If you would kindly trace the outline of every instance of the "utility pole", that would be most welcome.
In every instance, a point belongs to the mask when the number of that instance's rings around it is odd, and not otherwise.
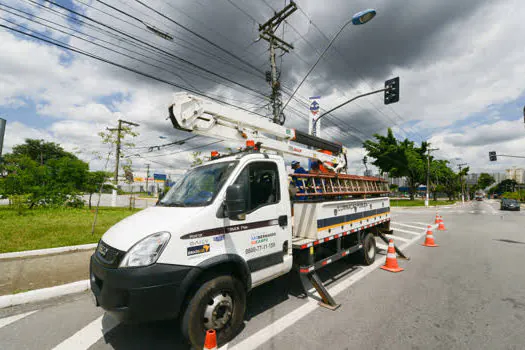
[[[146,194],[149,194],[149,186],[148,188],[149,182],[149,176],[150,164],[148,164],[150,163],[146,164],[147,169],[146,176]]]
[[[462,164],[458,164],[458,166],[460,174],[460,180],[462,195],[462,202],[464,205],[464,192],[463,177],[461,173],[462,167],[467,165],[467,163],[460,163]]]
[[[282,104],[280,88],[280,72],[278,72],[275,58],[276,54],[276,49],[280,49],[285,52],[288,53],[290,49],[293,49],[293,45],[286,42],[276,36],[275,33],[279,25],[288,17],[297,10],[297,5],[292,1],[282,10],[274,14],[274,16],[265,23],[259,26],[259,37],[269,42],[271,71],[266,73],[266,80],[270,83],[271,89],[270,101],[272,106],[272,121],[277,124],[283,125],[286,120],[282,111]]]
[[[119,119],[117,128],[107,128],[108,131],[117,131],[116,148],[116,158],[114,176],[114,184],[116,188],[118,185],[118,178],[120,158],[121,145],[122,133],[122,124],[126,124],[132,126],[139,126],[139,124]],[[117,198],[117,191],[115,188],[112,192],[112,206],[115,207]]]
[[[425,207],[428,207],[429,205],[429,189],[430,169],[430,152],[433,151],[439,150],[439,148],[428,148],[427,151],[427,177],[426,192]]]
[[[6,124],[6,120],[2,118],[0,118],[0,166],[3,162],[2,160],[3,144],[4,139]],[[3,171],[1,166],[0,169],[0,177],[3,176]]]

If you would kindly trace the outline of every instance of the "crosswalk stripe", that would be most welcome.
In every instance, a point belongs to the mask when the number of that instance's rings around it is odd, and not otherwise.
[[[417,232],[405,230],[404,229],[394,228],[394,231],[397,231],[407,233],[414,235],[419,235],[423,232]],[[421,230],[423,229],[421,228],[420,228]]]
[[[396,222],[391,224],[395,225],[393,224],[398,225],[409,227],[417,229],[422,229],[427,227],[427,225],[420,225],[425,227],[422,227],[418,226],[410,225]]]
[[[410,222],[412,223],[419,224],[417,225],[422,225],[426,227],[430,225],[428,223],[414,222]]]
[[[411,240],[409,239],[408,239],[397,236],[386,234],[388,235],[384,235],[388,238],[394,239],[395,240],[399,240],[403,242],[408,242]]]
[[[36,310],[34,311],[33,311],[16,315],[0,319],[0,329],[10,324],[26,317],[40,310]]]
[[[119,324],[117,320],[109,316],[104,319],[104,315],[96,319],[69,338],[65,340],[54,348],[53,350],[69,350],[73,349],[78,350],[87,349],[95,343],[109,331]]]
[[[384,244],[378,243],[376,243],[376,247],[382,250],[387,250],[388,246]]]

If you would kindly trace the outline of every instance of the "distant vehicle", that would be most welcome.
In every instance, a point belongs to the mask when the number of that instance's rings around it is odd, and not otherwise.
[[[481,196],[476,196],[475,200],[476,198],[476,201],[483,201],[483,197]]]
[[[520,211],[520,204],[517,200],[504,198],[505,199],[502,199],[500,207],[500,210],[513,210]]]

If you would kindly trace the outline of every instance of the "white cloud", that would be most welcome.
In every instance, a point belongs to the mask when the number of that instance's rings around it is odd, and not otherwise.
[[[501,117],[487,106],[516,100],[524,91],[520,77],[525,76],[525,53],[516,38],[525,30],[525,9],[519,0],[509,0],[485,6],[436,32],[424,45],[439,50],[435,56],[427,55],[394,69],[393,74],[401,76],[401,102],[393,107],[383,107],[381,94],[352,103],[336,114],[343,122],[327,118],[323,132],[328,138],[345,140],[350,145],[359,145],[362,141],[349,137],[347,133],[358,133],[352,127],[364,132],[369,137],[373,132],[400,122],[394,110],[406,121],[421,120],[411,127],[406,126],[402,128],[412,136],[430,130],[444,129],[474,113],[486,112],[487,117],[496,119]],[[14,109],[30,102],[36,104],[38,117],[53,120],[48,128],[38,128],[20,123],[9,123],[5,141],[7,150],[27,137],[40,138],[61,143],[66,149],[105,150],[96,133],[108,127],[114,127],[118,117],[140,123],[137,145],[153,145],[163,143],[159,136],[168,136],[172,141],[186,136],[175,130],[165,118],[174,88],[147,79],[77,55],[69,65],[60,64],[63,51],[48,45],[21,39],[2,29],[0,33],[0,106]],[[486,166],[488,148],[503,152],[520,152],[521,126],[515,128],[515,122],[499,121],[489,125],[470,124],[466,131],[435,132],[430,141],[441,149],[441,157],[451,159],[460,157],[480,170]],[[322,106],[325,110],[342,102],[360,92],[383,86],[383,80],[367,79],[366,83],[356,77],[350,87],[333,86],[325,91],[319,91],[319,82],[331,78],[324,76],[321,64],[299,92],[303,95],[323,94]],[[151,159],[165,164],[183,166],[188,165],[188,152]],[[292,22],[303,36],[315,35],[315,31],[303,17]],[[227,97],[246,100],[247,98],[231,89],[219,86],[210,91]],[[305,130],[307,121],[288,113],[287,125]],[[72,24],[43,10],[34,12],[68,27]],[[350,161],[355,163],[356,171],[364,153],[360,148],[352,149]],[[117,94],[125,97],[106,105],[99,100]],[[308,48],[295,33],[288,28],[286,34],[295,38],[299,47]],[[292,102],[305,119],[308,115],[308,107]],[[319,4],[312,1],[303,6],[307,12],[313,13]],[[331,64],[343,58],[331,51],[326,62]],[[121,23],[128,30],[142,38],[148,34]],[[108,17],[89,9],[86,14],[109,21]],[[373,45],[376,49],[381,47],[381,42],[357,43],[356,45]],[[297,63],[297,58],[291,55],[284,58],[285,62]],[[389,52],[382,52],[385,65],[389,64]],[[146,161],[138,157],[135,164],[141,168]],[[71,39],[69,43],[79,46],[84,45],[77,39]],[[164,48],[172,44],[152,39],[154,43],[161,42]],[[333,12],[333,8],[326,6],[321,10]],[[205,143],[189,142],[185,147]],[[503,160],[495,166],[511,164]],[[91,48],[91,53],[99,53],[100,49]],[[95,162],[93,166],[102,167],[101,162]],[[263,13],[258,13],[257,17],[264,18]],[[343,16],[338,12],[335,18]]]

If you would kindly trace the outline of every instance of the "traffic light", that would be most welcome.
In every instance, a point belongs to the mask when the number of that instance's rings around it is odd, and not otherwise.
[[[399,81],[399,77],[395,77],[395,78],[385,81],[384,102],[385,105],[398,102],[399,100],[399,94],[400,90]]]
[[[489,154],[489,160],[492,161],[497,161],[497,156],[495,151],[490,151]]]

